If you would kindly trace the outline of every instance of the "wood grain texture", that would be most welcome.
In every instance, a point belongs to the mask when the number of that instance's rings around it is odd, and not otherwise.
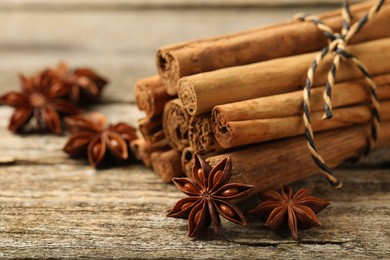
[[[329,199],[332,205],[320,214],[323,227],[300,232],[301,241],[289,239],[286,233],[275,233],[268,230],[256,218],[249,218],[249,224],[246,229],[223,220],[223,228],[218,236],[209,231],[202,239],[193,240],[187,238],[187,223],[181,220],[165,218],[166,211],[183,195],[173,186],[165,184],[150,170],[140,165],[136,165],[97,171],[80,161],[70,160],[61,150],[66,138],[47,135],[20,136],[9,133],[5,128],[11,109],[0,107],[0,257],[86,257],[181,258],[200,259],[209,257],[230,259],[246,257],[250,259],[289,258],[309,259],[326,254],[327,258],[342,257],[375,258],[385,257],[389,254],[390,192],[390,170],[382,165],[389,162],[390,149],[379,151],[362,163],[375,167],[368,170],[354,169],[344,169],[336,171],[336,176],[345,182],[344,189],[334,191],[320,175],[297,183],[294,187],[311,186],[316,188],[318,196]],[[105,112],[110,121],[124,120],[122,114],[128,114],[127,122],[134,123],[135,119],[142,116],[133,105],[113,104],[95,108],[101,112]],[[259,199],[255,198],[243,208],[249,209],[256,205]],[[383,157],[378,163],[379,154]]]
[[[38,9],[53,10],[75,10],[84,9],[105,10],[109,9],[114,10],[148,8],[162,9],[161,8],[238,8],[252,7],[297,6],[314,6],[318,5],[335,6],[340,6],[340,0],[109,0],[111,1],[103,0],[20,0],[16,1],[12,0],[4,0],[0,2],[0,8],[8,10],[22,9],[34,10]],[[352,2],[358,2],[363,0],[355,0]]]
[[[0,7],[0,54],[2,58],[0,64],[0,82],[1,90],[17,89],[18,85],[17,74],[21,72],[30,74],[46,66],[53,66],[61,59],[68,61],[70,66],[90,66],[111,80],[104,94],[106,102],[134,102],[134,97],[132,88],[136,80],[156,73],[155,52],[160,46],[176,42],[235,32],[290,18],[296,13],[303,11],[310,13],[316,13],[330,8],[317,7],[278,9],[269,9],[265,10],[253,8],[243,9],[189,10],[151,10],[105,11],[73,10],[52,12],[38,9],[34,11],[22,10],[6,11]]]
[[[332,205],[319,215],[324,227],[300,232],[301,238],[299,242],[291,240],[284,234],[277,234],[265,229],[256,219],[250,219],[249,227],[243,228],[223,221],[223,228],[218,236],[210,232],[203,239],[193,240],[187,238],[186,222],[179,220],[165,218],[165,212],[181,196],[173,186],[163,184],[153,173],[138,166],[95,172],[86,167],[63,165],[47,166],[35,166],[33,170],[27,166],[17,166],[2,168],[0,174],[2,179],[0,195],[1,213],[0,242],[1,256],[70,257],[117,257],[121,256],[149,258],[161,257],[166,259],[182,257],[193,259],[199,259],[207,257],[220,258],[284,258],[282,257],[308,259],[327,253],[327,257],[357,257],[361,258],[386,257],[389,253],[387,224],[390,220],[388,203],[389,199],[389,174],[380,171],[374,172],[353,172],[361,178],[350,178],[347,187],[338,192],[330,192],[326,185],[318,195],[327,197],[332,200]],[[346,177],[352,172],[338,172]],[[321,181],[316,180],[313,185],[320,186]],[[313,182],[306,182],[301,185],[311,185]],[[371,182],[381,180],[381,185]],[[355,195],[351,201],[351,192]]]
[[[165,218],[166,211],[183,195],[172,186],[164,183],[150,170],[140,165],[133,165],[98,171],[91,169],[84,161],[70,160],[61,150],[68,137],[49,135],[14,135],[5,129],[13,109],[0,105],[0,258],[34,258],[64,257],[109,258],[113,257],[183,259],[221,258],[226,259],[274,259],[351,258],[364,259],[387,258],[390,254],[390,233],[388,228],[390,221],[390,149],[377,151],[358,165],[346,164],[334,173],[346,183],[343,189],[335,191],[319,176],[296,183],[295,187],[312,186],[317,189],[316,195],[330,200],[332,204],[320,214],[323,227],[300,232],[301,240],[295,241],[289,238],[286,233],[275,233],[266,229],[257,219],[250,218],[248,228],[243,228],[223,220],[221,234],[215,235],[210,231],[202,238],[195,240],[187,238],[187,221]],[[258,9],[254,8],[226,9],[155,9],[106,7],[122,1],[106,1],[102,8],[83,8],[93,1],[62,1],[62,7],[53,1],[8,0],[0,2],[0,93],[17,88],[17,72],[31,73],[41,68],[55,64],[60,59],[65,59],[72,65],[90,65],[112,80],[104,93],[103,104],[88,109],[105,113],[111,122],[125,121],[133,124],[144,115],[136,109],[131,88],[136,79],[155,73],[154,52],[159,46],[175,42],[237,31],[288,18],[298,11],[314,12],[323,11],[321,7],[280,9]],[[258,201],[254,199],[243,208],[251,209]],[[60,9],[68,4],[74,7]],[[51,7],[56,12],[47,12]]]

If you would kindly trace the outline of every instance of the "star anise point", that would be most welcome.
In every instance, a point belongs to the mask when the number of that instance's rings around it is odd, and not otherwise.
[[[106,79],[96,73],[92,70],[88,68],[83,68],[69,69],[68,65],[62,60],[57,67],[50,71],[56,76],[57,83],[66,86],[69,90],[69,94],[70,99],[77,103],[81,102],[87,102],[95,100],[99,97],[104,87],[108,82]]]
[[[280,229],[287,225],[289,229],[291,236],[296,239],[298,238],[298,228],[306,229],[312,227],[322,225],[316,214],[323,210],[330,203],[321,199],[311,195],[312,191],[311,189],[300,189],[294,195],[291,187],[283,187],[279,193],[272,191],[266,191],[261,194],[262,202],[254,209],[248,212],[257,216],[264,221],[266,226],[272,229]]]
[[[22,91],[18,92],[12,91],[0,97],[2,103],[15,108],[15,111],[11,117],[8,129],[15,132],[19,132],[25,129],[31,120],[33,128],[39,130],[49,130],[56,134],[62,134],[62,126],[61,118],[66,115],[74,115],[80,113],[80,110],[73,104],[65,99],[64,96],[66,93],[65,87],[59,88],[53,84],[53,79],[50,73],[46,70],[45,70],[31,77],[27,77],[23,75],[19,75]]]
[[[85,156],[86,155],[91,166],[96,167],[101,166],[106,159],[122,162],[129,159],[129,143],[133,140],[137,138],[136,133],[136,129],[124,123],[112,124],[105,128],[105,118],[102,114],[92,113],[87,117],[85,117],[80,115],[66,118],[65,121],[72,134],[68,141],[62,149],[73,157]]]
[[[195,154],[195,162],[193,168],[193,180],[186,178],[174,178],[173,181],[177,188],[190,197],[179,200],[167,215],[168,217],[172,217],[188,219],[189,233],[189,237],[194,237],[199,235],[201,230],[211,225],[214,231],[218,232],[221,224],[220,215],[229,220],[237,224],[246,225],[246,219],[240,210],[229,201],[249,196],[254,189],[254,186],[235,183],[228,183],[230,179],[232,167],[230,157],[226,158],[213,168],[205,162],[200,155]]]

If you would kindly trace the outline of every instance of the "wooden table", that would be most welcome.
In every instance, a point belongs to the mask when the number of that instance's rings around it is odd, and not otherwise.
[[[140,165],[135,165],[98,171],[81,162],[68,159],[61,150],[67,138],[50,135],[14,135],[5,129],[13,109],[1,106],[0,114],[0,258],[15,257],[86,257],[97,258],[120,257],[147,258],[262,258],[267,259],[276,258],[311,259],[315,257],[330,258],[390,258],[390,150],[377,151],[358,166],[345,166],[337,170],[336,175],[346,183],[343,189],[335,191],[319,176],[297,183],[294,187],[311,186],[316,187],[318,196],[329,199],[332,204],[320,214],[323,227],[300,232],[300,240],[296,241],[285,235],[269,231],[257,220],[250,217],[248,227],[244,228],[224,221],[220,234],[207,233],[205,237],[196,240],[187,238],[187,225],[185,221],[165,217],[166,212],[182,195],[174,186],[163,183],[153,172]],[[89,65],[112,80],[105,92],[102,104],[89,109],[106,113],[111,122],[124,121],[135,124],[142,115],[135,107],[132,86],[136,79],[155,73],[154,54],[158,46],[179,41],[237,31],[285,19],[300,11],[313,12],[321,11],[330,7],[306,6],[284,8],[276,7],[265,8],[253,1],[231,1],[222,6],[220,1],[204,6],[195,1],[166,1],[147,1],[137,5],[137,1],[100,1],[95,5],[90,1],[7,1],[0,2],[0,93],[19,88],[17,74],[21,72],[30,74],[46,66],[53,66],[62,58],[74,66]]]

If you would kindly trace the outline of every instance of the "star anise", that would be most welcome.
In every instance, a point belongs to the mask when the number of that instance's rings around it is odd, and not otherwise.
[[[12,91],[0,97],[0,102],[15,108],[15,110],[10,120],[9,127],[10,130],[16,132],[21,131],[30,121],[30,119],[34,119],[35,122],[34,127],[39,130],[44,130],[48,129],[57,134],[61,134],[62,130],[61,121],[61,116],[79,114],[80,110],[73,104],[65,99],[64,96],[67,95],[68,91],[65,87],[57,84],[53,84],[53,79],[49,70],[45,70],[29,78],[22,75],[20,77],[22,92]]]
[[[121,162],[129,159],[129,143],[133,140],[137,138],[136,133],[136,129],[125,123],[119,123],[106,127],[106,119],[104,115],[96,113],[92,113],[87,117],[80,115],[66,118],[65,121],[72,134],[63,149],[66,152],[75,158],[82,157],[88,157],[89,164],[96,168],[104,163],[102,162],[112,163],[112,160]]]
[[[51,70],[55,78],[57,83],[69,89],[70,97],[71,100],[77,103],[87,101],[92,101],[99,97],[103,88],[107,84],[107,80],[90,69],[88,68],[78,68],[71,70],[65,62],[61,62],[58,67]]]
[[[322,225],[316,215],[318,213],[330,204],[330,203],[312,195],[312,189],[303,188],[298,190],[294,195],[291,187],[283,187],[280,193],[273,191],[267,191],[261,194],[262,201],[257,207],[248,213],[258,216],[265,222],[265,226],[275,230],[288,226],[291,236],[296,239],[298,238],[298,228],[307,229],[316,226]]]
[[[177,188],[190,197],[179,200],[167,216],[170,217],[188,219],[189,233],[189,237],[193,237],[199,234],[202,229],[208,227],[212,224],[213,229],[217,233],[220,227],[221,222],[219,214],[226,219],[238,224],[246,225],[246,219],[240,210],[228,201],[249,196],[254,188],[253,186],[234,183],[228,183],[232,174],[232,165],[230,157],[225,158],[216,167],[212,168],[197,154],[195,154],[195,163],[193,167],[193,176],[194,180],[187,178],[174,178],[173,181]]]

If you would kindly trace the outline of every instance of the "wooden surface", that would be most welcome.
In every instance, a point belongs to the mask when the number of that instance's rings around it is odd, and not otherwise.
[[[136,165],[97,171],[82,162],[68,159],[61,149],[67,138],[48,135],[17,136],[5,130],[12,109],[0,106],[0,258],[31,257],[84,257],[181,258],[195,259],[208,258],[276,258],[311,259],[315,257],[373,259],[390,257],[390,149],[377,151],[359,165],[347,165],[337,170],[336,175],[346,183],[343,189],[335,191],[319,175],[299,183],[294,187],[311,186],[318,188],[317,195],[330,200],[332,204],[320,214],[323,227],[300,232],[301,241],[294,241],[283,233],[275,233],[266,229],[257,219],[250,218],[248,229],[223,221],[221,233],[215,236],[211,231],[199,240],[188,239],[186,221],[165,218],[166,211],[183,195],[172,186],[161,182],[155,174],[141,165]],[[279,9],[244,8],[236,9],[215,8],[211,9],[194,8],[181,10],[165,8],[114,10],[88,10],[75,8],[50,12],[44,9],[45,5],[37,6],[31,10],[22,7],[30,1],[19,1],[19,8],[0,9],[0,93],[17,88],[17,72],[31,73],[43,67],[53,65],[60,59],[65,59],[72,65],[90,65],[112,80],[105,92],[103,104],[89,109],[104,112],[112,122],[125,121],[134,124],[142,115],[135,107],[133,102],[132,85],[137,78],[154,73],[154,51],[159,45],[195,38],[236,31],[288,18],[298,11],[316,12],[327,8],[320,7]],[[14,6],[14,1],[1,1],[2,5]]]
[[[4,0],[0,2],[0,7],[3,9],[30,9],[49,9],[54,10],[75,9],[97,9],[104,10],[111,9],[118,10],[140,8],[218,8],[235,8],[262,7],[285,6],[315,6],[319,4],[329,6],[340,6],[340,0],[108,0],[31,0]],[[363,0],[354,0],[351,2],[359,2]]]

